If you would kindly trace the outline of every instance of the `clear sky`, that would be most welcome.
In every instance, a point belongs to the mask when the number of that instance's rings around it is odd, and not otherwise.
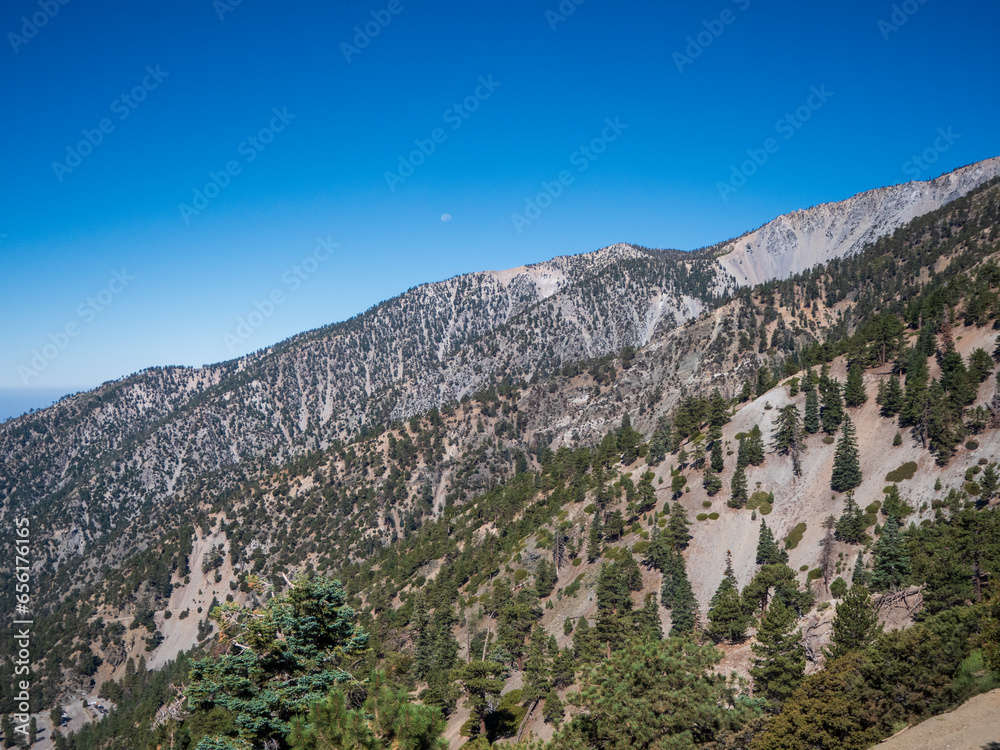
[[[234,0],[164,2],[9,0],[0,13],[0,93],[3,136],[0,142],[0,419],[61,391],[79,390],[153,365],[213,363],[266,346],[297,332],[346,318],[416,284],[475,270],[510,267],[623,241],[690,250],[739,234],[782,213],[887,184],[928,177],[1000,153],[996,3],[931,0],[902,2],[768,3],[752,0],[688,2],[350,0],[345,2]],[[767,158],[736,190],[720,189],[749,151]],[[769,137],[779,144],[774,154],[759,150]],[[927,149],[934,163],[911,161]]]

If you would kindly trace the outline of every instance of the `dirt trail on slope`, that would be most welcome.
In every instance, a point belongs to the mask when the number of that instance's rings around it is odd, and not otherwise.
[[[983,750],[1000,750],[1000,689],[973,698],[952,712],[932,718],[905,730],[876,746],[876,750]]]

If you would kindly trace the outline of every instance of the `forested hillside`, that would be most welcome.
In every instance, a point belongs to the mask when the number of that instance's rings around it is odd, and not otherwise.
[[[304,442],[299,456],[273,451],[192,477],[167,509],[148,501],[108,523],[97,510],[116,511],[109,489],[91,504],[71,492],[49,496],[31,512],[46,518],[71,496],[91,529],[88,561],[60,557],[73,532],[56,542],[44,573],[54,595],[37,615],[37,704],[66,707],[82,693],[117,705],[108,717],[56,740],[71,748],[431,747],[504,742],[569,747],[865,748],[905,726],[997,685],[1000,562],[998,361],[1000,357],[1000,182],[993,181],[846,258],[708,302],[688,321],[652,326],[638,343],[623,335],[595,357],[583,350],[522,370],[509,356],[522,347],[539,363],[561,328],[546,328],[572,305],[599,311],[612,292],[632,290],[612,305],[620,313],[641,289],[669,287],[702,283],[696,266],[661,263],[669,255],[637,250],[519,314],[518,323],[463,342],[453,357],[500,362],[476,389],[402,416],[389,412],[325,444]],[[619,313],[596,313],[594,327],[613,332]],[[17,481],[48,482],[25,461]],[[22,422],[24,440],[45,441]],[[206,404],[223,393],[205,383]],[[210,421],[199,438],[213,444]]]

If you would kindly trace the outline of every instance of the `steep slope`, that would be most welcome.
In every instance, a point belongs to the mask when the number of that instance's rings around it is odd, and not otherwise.
[[[759,284],[772,279],[782,279],[833,259],[853,254],[912,220],[946,205],[1000,174],[1000,156],[964,167],[927,182],[916,181],[867,191],[842,201],[824,204],[784,215],[739,238],[722,243],[714,248],[724,275],[740,286]]]

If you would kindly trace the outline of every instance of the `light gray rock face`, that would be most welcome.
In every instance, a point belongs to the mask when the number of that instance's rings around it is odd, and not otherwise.
[[[965,195],[978,186],[1000,174],[1000,157],[972,164],[928,182],[912,182],[868,191],[844,200],[786,214],[739,238],[725,242],[715,248],[723,272],[731,275],[738,286],[753,285],[777,278],[784,278],[835,258],[852,254],[909,222]]]

